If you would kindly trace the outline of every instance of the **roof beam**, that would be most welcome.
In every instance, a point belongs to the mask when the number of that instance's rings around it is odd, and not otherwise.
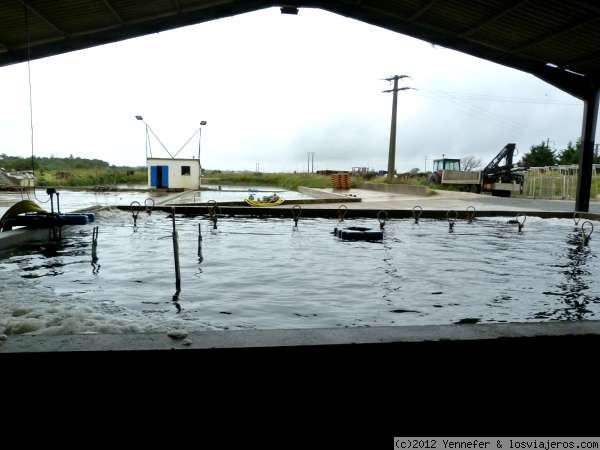
[[[598,14],[600,14],[600,7],[589,3],[588,1],[572,0],[570,1],[572,1],[581,7],[585,9],[590,10]]]
[[[438,0],[431,0],[428,2],[422,7],[410,16],[409,16],[407,20],[409,21],[413,21],[419,18],[420,17],[430,9]]]
[[[181,4],[179,0],[173,0],[173,2],[177,10],[178,15],[180,12],[181,14],[182,8]]]
[[[406,16],[401,17],[387,10],[362,3],[361,10],[353,10],[340,7],[332,8],[327,2],[321,1],[317,6],[323,9],[349,16],[357,19],[439,45],[529,73],[578,98],[583,98],[588,94],[590,83],[594,81],[588,76],[580,76],[558,68],[548,67],[544,61],[531,56],[524,57],[507,51],[507,49],[491,45],[486,42],[480,42],[475,39],[460,39],[458,35],[454,35],[436,27],[415,22],[409,22]],[[508,13],[504,9],[497,17]],[[520,0],[519,5],[524,4],[526,0]],[[516,3],[509,8],[513,9],[517,7]],[[374,13],[382,14],[378,18]]]
[[[29,4],[31,3],[27,0],[17,0],[24,6],[41,19],[48,25],[63,36],[67,36],[68,34],[61,29],[55,24],[36,9]]]
[[[104,5],[105,5],[106,9],[108,9],[115,19],[121,24],[125,22],[124,20],[118,13],[111,4],[109,0],[102,0]]]
[[[11,45],[7,52],[0,52],[0,67],[45,57],[128,39],[135,37],[199,23],[220,17],[226,17],[253,11],[274,5],[275,0],[249,0],[247,4],[230,0],[208,0],[203,3],[182,8],[182,13],[178,14],[174,9],[169,12],[125,21],[123,25],[115,23],[102,27],[65,34],[49,36],[41,39],[33,39],[28,46],[25,41]],[[17,0],[23,4],[28,0]]]
[[[600,50],[598,50],[593,52],[586,55],[571,59],[561,63],[561,66],[566,67],[570,66],[573,67],[600,59]]]
[[[600,16],[597,15],[582,21],[577,22],[562,28],[560,30],[556,30],[537,37],[527,42],[523,43],[518,46],[509,50],[512,52],[520,53],[527,49],[563,35],[594,23],[600,21]]]
[[[464,31],[459,35],[462,37],[468,37],[475,33],[487,25],[501,18],[507,14],[527,3],[530,0],[517,0],[511,4],[508,8],[504,8],[504,9],[488,17],[477,24],[468,29]]]

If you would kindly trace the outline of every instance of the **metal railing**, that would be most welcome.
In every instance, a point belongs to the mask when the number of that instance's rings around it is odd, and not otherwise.
[[[523,194],[528,197],[536,198],[572,200],[576,197],[578,170],[578,165],[559,165],[557,166],[533,167],[529,168],[524,177]],[[592,182],[597,184],[596,180],[600,180],[600,164],[594,164],[592,167]]]

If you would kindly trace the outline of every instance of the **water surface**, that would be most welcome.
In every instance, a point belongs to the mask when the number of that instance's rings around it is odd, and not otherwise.
[[[7,333],[77,333],[94,332],[163,331],[174,327],[192,330],[216,329],[349,327],[391,325],[444,324],[462,322],[496,322],[598,319],[600,312],[600,269],[596,235],[587,246],[583,246],[571,220],[528,218],[522,234],[504,218],[482,218],[471,224],[459,220],[451,234],[445,221],[423,220],[417,225],[411,220],[393,220],[387,223],[383,242],[344,242],[330,234],[338,221],[327,219],[301,219],[297,230],[290,219],[220,218],[216,231],[206,217],[175,218],[179,237],[182,288],[174,304],[175,284],[171,221],[165,213],[140,214],[137,228],[133,228],[130,214],[113,209],[98,214],[99,237],[96,262],[91,259],[91,227],[77,227],[59,244],[39,242],[0,256],[0,283],[4,286],[0,303],[0,326]],[[376,220],[347,220],[343,225],[378,227]],[[198,254],[198,226],[202,232],[202,258]]]

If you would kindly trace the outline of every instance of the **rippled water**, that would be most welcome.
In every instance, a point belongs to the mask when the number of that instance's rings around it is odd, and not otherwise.
[[[91,227],[74,227],[60,245],[35,243],[0,258],[0,282],[4,286],[0,308],[0,327],[7,333],[56,333],[160,331],[175,327],[188,329],[299,328],[492,322],[597,319],[600,312],[600,265],[596,235],[587,247],[580,245],[571,220],[528,218],[522,234],[504,218],[482,218],[470,224],[459,220],[451,234],[445,221],[423,220],[417,226],[410,220],[392,220],[386,224],[384,242],[344,242],[330,234],[337,221],[326,219],[301,219],[295,232],[290,219],[262,219],[220,218],[216,232],[206,218],[176,218],[179,235],[182,287],[178,298],[179,314],[173,299],[175,288],[171,220],[163,213],[140,214],[137,230],[132,228],[131,216],[121,211],[104,211],[98,215],[99,237],[96,264],[91,259]],[[347,220],[344,225],[379,227],[375,220]],[[202,230],[202,262],[198,255],[198,223]]]
[[[314,197],[295,191],[288,191],[275,187],[261,186],[255,187],[233,186],[222,186],[222,190],[217,190],[218,186],[210,186],[211,190],[205,190],[186,193],[176,198],[172,203],[204,203],[213,200],[220,202],[235,202],[242,201],[247,198],[251,192],[247,189],[253,189],[252,193],[254,194],[255,198],[260,198],[271,195],[275,193],[286,200],[309,199]]]

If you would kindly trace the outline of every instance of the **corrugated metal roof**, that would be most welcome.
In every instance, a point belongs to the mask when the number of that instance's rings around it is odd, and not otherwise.
[[[0,4],[0,66],[25,61],[28,53],[27,20],[29,24],[31,58],[37,58],[102,44],[272,6],[290,5],[321,8],[416,37],[437,44],[532,73],[578,96],[600,82],[600,4],[591,0],[332,0],[283,1],[264,0],[3,0]],[[578,77],[565,69],[583,74]],[[548,67],[548,62],[560,67]]]

